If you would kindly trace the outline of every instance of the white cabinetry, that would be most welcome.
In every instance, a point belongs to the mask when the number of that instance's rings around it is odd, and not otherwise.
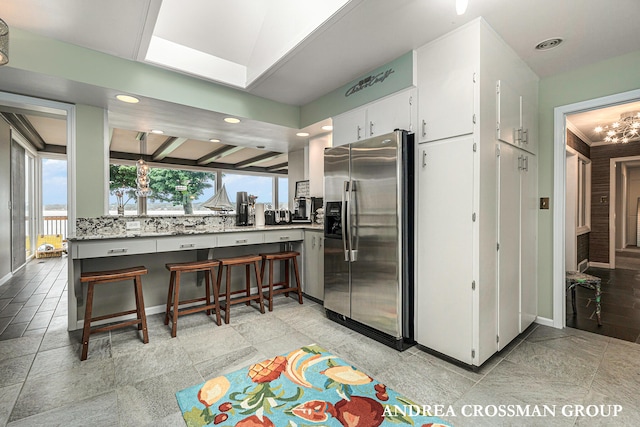
[[[333,118],[333,147],[354,142],[374,136],[392,132],[396,129],[412,131],[415,126],[417,108],[416,107],[416,88],[411,88],[381,99],[356,109],[347,112]]]
[[[417,50],[417,67],[419,122],[417,132],[419,142],[425,142],[474,133],[474,81],[476,77],[479,54],[478,40],[471,40],[466,31],[459,31],[450,34]]]
[[[537,99],[530,96],[521,94],[528,91],[521,86],[529,86],[525,83],[520,83],[520,87],[516,87],[507,80],[501,79],[496,82],[497,121],[496,122],[496,135],[499,140],[519,147],[532,153],[536,153],[537,147],[536,139],[537,119],[536,121]]]
[[[499,290],[498,331],[498,346],[500,350],[534,321],[537,314],[537,192],[537,165],[536,156],[505,143],[500,143],[497,151],[498,155],[499,192],[498,251],[498,286]],[[512,307],[519,307],[517,312]]]
[[[324,235],[323,231],[310,231],[305,231],[304,246],[304,271],[303,292],[307,295],[312,297],[320,301],[324,301],[324,254],[323,243]]]
[[[498,116],[497,80],[513,82],[516,102],[501,104],[500,114],[512,120],[514,129],[522,126],[520,96],[537,92],[537,78],[483,20],[479,18],[418,50],[419,126],[417,130],[420,145],[416,158],[418,213],[415,340],[421,345],[472,366],[479,366],[508,343],[536,317],[536,254],[537,198],[535,156],[512,145],[501,144],[515,151],[514,164],[501,166],[496,155],[499,143],[497,130]],[[523,169],[529,161],[529,172],[518,170],[518,155]],[[498,259],[502,254],[516,257],[508,261]],[[505,239],[500,241],[499,229]],[[513,177],[501,173],[507,170]]]

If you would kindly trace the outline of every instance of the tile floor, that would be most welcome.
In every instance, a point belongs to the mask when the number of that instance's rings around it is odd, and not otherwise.
[[[456,416],[447,418],[454,426],[499,425],[640,425],[640,412],[637,401],[640,390],[640,345],[573,329],[561,330],[535,325],[476,372],[467,371],[414,348],[400,353],[326,319],[321,306],[308,301],[302,306],[283,296],[277,299],[273,312],[262,315],[253,307],[239,306],[232,308],[231,324],[219,327],[202,312],[180,319],[177,338],[172,339],[161,315],[148,316],[150,343],[144,346],[133,328],[92,336],[88,361],[79,362],[79,332],[66,333],[65,258],[34,261],[0,289],[3,324],[0,345],[0,425],[19,426],[184,426],[174,395],[176,391],[298,347],[315,342],[417,402],[450,405]],[[463,417],[463,405],[477,405],[481,408],[507,404],[522,405],[557,405],[556,417],[511,418]],[[562,416],[561,405],[609,405],[623,405],[622,413],[616,418],[577,416]]]

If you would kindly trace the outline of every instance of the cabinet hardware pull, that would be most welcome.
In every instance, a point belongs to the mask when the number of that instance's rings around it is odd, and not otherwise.
[[[238,239],[237,238],[236,243],[240,244],[238,243],[247,243],[247,239]]]
[[[191,248],[195,247],[195,244],[191,243],[189,244],[182,244],[181,243],[180,248]]]
[[[374,133],[373,129],[374,125],[374,122],[372,121],[370,121],[370,135],[373,135]]]
[[[323,240],[322,237],[319,237],[318,240],[319,240],[319,244],[318,245],[319,249],[322,249],[322,244]]]
[[[289,240],[290,237],[288,236],[280,236],[280,240]]]
[[[316,241],[316,237],[314,235],[312,238],[312,249],[315,248]]]
[[[526,144],[528,144],[528,129],[524,129],[522,132],[522,142]]]
[[[422,120],[422,136],[425,137],[426,137],[426,121],[424,120]]]
[[[128,249],[126,248],[118,248],[116,249],[110,249],[109,248],[108,253],[126,253]]]
[[[426,150],[423,150],[422,161],[422,166],[425,167],[426,167],[426,159],[427,155]]]
[[[361,138],[361,128],[358,124],[357,129],[357,140],[360,140]]]

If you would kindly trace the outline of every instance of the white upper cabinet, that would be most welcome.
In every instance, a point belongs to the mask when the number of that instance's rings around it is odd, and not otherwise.
[[[519,146],[522,140],[520,105],[520,96],[516,90],[505,80],[498,80],[496,84],[497,120],[496,126],[497,136],[498,140],[514,145]]]
[[[413,117],[416,111],[416,89],[410,89],[390,96],[379,101],[370,104],[367,110],[367,124],[366,133],[367,137],[371,137],[388,133],[398,129],[410,131],[414,131],[415,118]]]
[[[414,131],[416,119],[416,96],[417,92],[415,88],[411,88],[373,102],[364,106],[333,117],[333,147],[339,146],[375,136],[389,133],[397,129]]]
[[[359,108],[357,109],[351,110],[338,116],[333,117],[333,139],[332,144],[334,147],[347,144],[361,140],[366,138],[365,132],[366,124],[366,108]]]
[[[419,121],[416,132],[421,143],[474,133],[474,114],[475,82],[479,61],[478,37],[470,37],[469,32],[474,30],[471,26],[428,44],[417,50],[417,73],[419,105],[418,103]]]

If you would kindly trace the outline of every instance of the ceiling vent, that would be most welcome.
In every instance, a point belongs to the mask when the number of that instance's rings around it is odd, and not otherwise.
[[[545,40],[538,43],[535,47],[536,50],[549,50],[554,48],[558,46],[563,42],[563,38],[551,38]]]

